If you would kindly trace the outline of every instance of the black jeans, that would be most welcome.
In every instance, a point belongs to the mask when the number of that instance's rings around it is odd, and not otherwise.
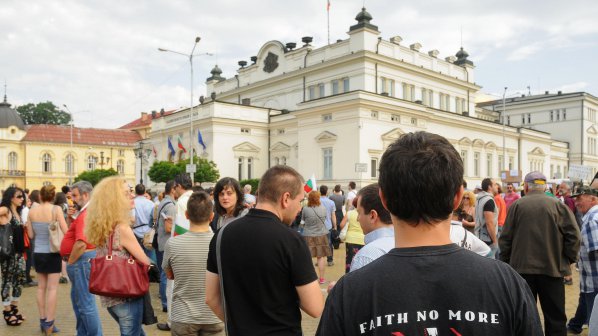
[[[567,322],[565,308],[565,289],[562,277],[552,277],[544,275],[530,274],[521,274],[528,284],[535,299],[539,297],[540,303],[544,317],[545,335],[560,335],[564,336],[567,334],[566,325]]]
[[[574,317],[569,320],[567,327],[572,331],[579,333],[581,333],[584,324],[588,324],[588,318],[586,302],[584,293],[579,293],[578,305]]]

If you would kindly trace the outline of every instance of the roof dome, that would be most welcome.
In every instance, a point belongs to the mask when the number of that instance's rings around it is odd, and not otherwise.
[[[362,12],[359,12],[355,18],[356,21],[360,22],[364,21],[367,23],[373,19],[373,18],[370,13],[366,11],[365,7],[363,7],[361,11]]]
[[[10,104],[7,101],[6,94],[4,100],[0,105],[0,129],[5,128],[9,128],[10,126],[14,126],[22,130],[26,129],[25,128],[24,122],[16,110],[12,109]]]
[[[356,15],[355,19],[358,23],[350,27],[350,31],[352,31],[357,30],[361,28],[368,28],[377,32],[378,31],[378,27],[370,23],[370,22],[373,18],[369,12],[367,12],[365,7],[363,7],[361,11]]]
[[[457,59],[454,63],[454,64],[462,66],[462,65],[467,64],[473,66],[473,62],[470,60],[468,60],[469,55],[461,46],[460,50],[454,55],[458,58]]]
[[[212,76],[209,77],[208,76],[207,81],[217,80],[215,81],[220,81],[225,80],[225,78],[221,76],[222,72],[222,70],[217,66],[219,65],[215,65],[211,72],[210,72]]]

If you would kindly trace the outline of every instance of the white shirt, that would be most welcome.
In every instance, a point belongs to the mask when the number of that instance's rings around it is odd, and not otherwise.
[[[461,247],[476,253],[482,256],[487,256],[490,251],[490,247],[473,234],[469,232],[463,227],[461,222],[457,221],[451,221],[450,232],[450,240],[454,243]]]

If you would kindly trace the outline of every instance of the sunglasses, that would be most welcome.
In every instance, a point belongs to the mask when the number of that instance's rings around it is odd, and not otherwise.
[[[19,198],[22,199],[25,197],[22,195],[17,195],[19,196],[15,196],[15,198]]]

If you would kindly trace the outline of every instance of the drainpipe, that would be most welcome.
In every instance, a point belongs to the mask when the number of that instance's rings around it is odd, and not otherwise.
[[[237,81],[237,90],[240,86],[240,82],[238,74],[236,74],[235,77]],[[242,103],[241,102],[241,96],[242,95],[238,94],[238,104]]]
[[[303,76],[303,102],[307,101],[306,100],[306,78],[307,77]],[[304,70],[307,66],[307,57],[311,50],[312,49],[307,49],[306,53],[304,57]]]
[[[581,137],[580,141],[581,139],[580,145],[581,143],[581,147],[580,156],[581,154],[580,161],[580,165],[584,166],[583,165],[584,153],[584,102],[583,97],[582,95],[581,110],[581,131],[580,133]]]
[[[377,95],[378,91],[378,63],[375,63],[375,92]],[[378,41],[376,47],[376,54],[379,54],[379,46],[382,40],[382,37],[378,37]]]
[[[270,149],[271,143],[271,131],[270,127],[271,123],[271,108],[269,108],[268,111],[268,138],[267,142],[268,154],[268,168],[272,167],[271,166],[271,153]]]

